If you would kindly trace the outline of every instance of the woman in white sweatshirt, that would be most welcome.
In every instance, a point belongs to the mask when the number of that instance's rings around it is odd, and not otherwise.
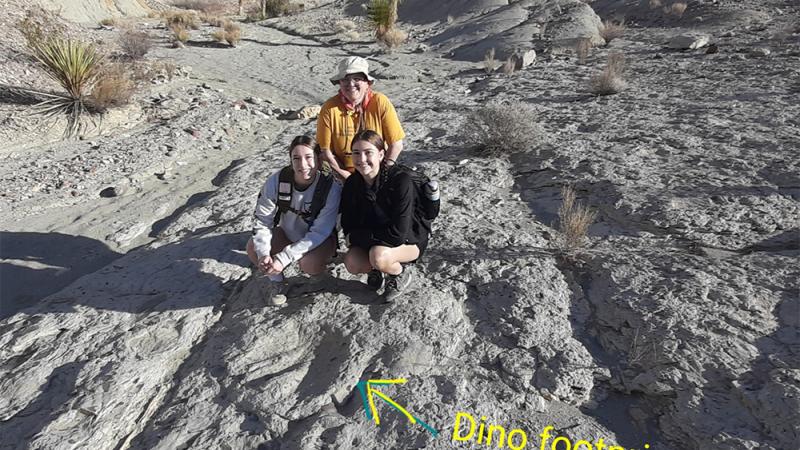
[[[320,172],[320,148],[312,136],[296,136],[288,147],[291,165],[275,172],[267,180],[259,194],[255,212],[253,235],[247,245],[248,256],[258,270],[269,276],[272,281],[283,281],[282,271],[293,262],[299,261],[301,271],[313,275],[321,273],[336,252],[336,242],[335,227],[341,195],[341,185],[330,176]]]

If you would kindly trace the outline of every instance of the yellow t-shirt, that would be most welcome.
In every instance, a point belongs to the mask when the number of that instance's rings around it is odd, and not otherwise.
[[[360,121],[359,113],[346,109],[338,94],[327,101],[322,107],[317,122],[316,139],[322,149],[330,149],[335,156],[341,168],[353,173],[355,169],[352,159],[350,146]],[[382,136],[388,146],[403,139],[405,135],[393,105],[385,95],[374,91],[364,114],[364,123],[365,129],[373,130]]]

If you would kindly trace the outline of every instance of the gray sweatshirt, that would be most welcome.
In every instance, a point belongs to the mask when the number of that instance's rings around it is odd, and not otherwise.
[[[291,263],[300,259],[308,252],[320,245],[331,235],[335,225],[340,202],[342,185],[335,181],[331,186],[325,205],[310,227],[301,217],[292,211],[287,211],[282,214],[278,224],[292,243],[273,257],[279,261],[286,267]],[[274,217],[278,210],[277,205],[277,199],[280,170],[270,176],[264,184],[256,206],[253,241],[256,253],[259,258],[270,254],[270,249]],[[296,210],[304,212],[310,210],[314,192],[320,178],[319,171],[312,184],[302,191],[294,187],[292,194],[291,207]]]

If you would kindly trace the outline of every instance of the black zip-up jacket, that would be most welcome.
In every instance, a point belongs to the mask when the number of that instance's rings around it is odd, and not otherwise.
[[[343,188],[340,206],[341,218],[341,225],[351,244],[366,249],[376,245],[395,247],[405,244],[416,244],[420,250],[420,257],[427,246],[430,229],[430,223],[416,212],[417,206],[416,189],[410,176],[395,166],[388,167],[382,166],[373,186],[367,186],[361,174],[357,171],[347,178]]]

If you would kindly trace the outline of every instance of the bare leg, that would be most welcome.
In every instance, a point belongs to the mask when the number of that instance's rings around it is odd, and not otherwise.
[[[344,257],[344,264],[350,274],[358,274],[367,273],[373,269],[372,265],[370,263],[368,252],[362,248],[354,246],[350,248]]]
[[[331,236],[317,247],[304,255],[299,262],[301,270],[310,275],[317,275],[323,272],[327,264],[332,258],[336,249],[336,241],[334,236]]]
[[[392,275],[398,275],[403,271],[401,263],[409,262],[415,260],[419,257],[419,248],[415,244],[411,245],[402,245],[397,247],[373,246],[369,252],[369,257],[370,265],[384,273]]]

